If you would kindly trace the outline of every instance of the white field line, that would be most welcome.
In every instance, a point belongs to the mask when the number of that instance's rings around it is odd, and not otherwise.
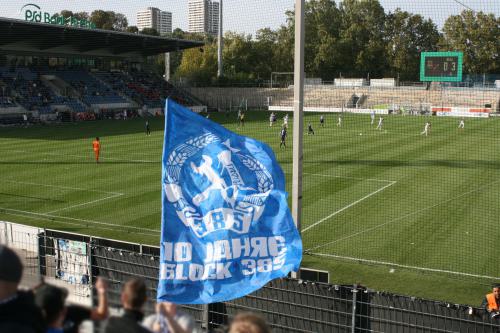
[[[317,176],[321,177],[336,178],[340,178],[358,180],[368,181],[379,182],[384,182],[389,183],[393,182],[395,183],[396,181],[380,179],[366,178],[361,178],[345,176],[339,176],[323,174],[307,173],[302,173],[305,175]]]
[[[109,223],[91,220],[81,219],[69,217],[59,216],[54,215],[46,213],[38,213],[27,211],[12,209],[0,207],[0,209],[7,213],[12,212],[16,213],[25,214],[22,216],[28,215],[39,216],[48,218],[48,220],[55,219],[60,219],[74,221],[82,222],[102,226],[114,227],[114,230],[122,228],[135,230],[140,231],[148,231],[154,233],[160,233],[160,230],[156,230],[152,229],[136,227],[132,226],[120,225]]]
[[[116,198],[123,195],[122,193],[118,193],[107,197],[91,201],[82,203],[55,210],[47,212],[45,213],[47,214],[51,214],[57,212],[83,206],[93,204],[102,201],[111,199]]]
[[[303,229],[302,230],[302,234],[303,233],[320,224],[338,214],[361,202],[374,195],[378,193],[395,184],[396,182],[397,181],[392,181],[392,182],[384,186],[373,192],[372,192],[360,199],[355,201],[348,205],[338,210],[323,218],[309,226]]]
[[[4,211],[3,213],[9,215],[38,220],[43,220],[52,221],[52,218],[36,216],[31,216],[24,214],[18,214]],[[97,225],[92,224],[93,227],[99,229],[116,231],[118,227],[118,229],[122,227],[126,227],[127,226],[122,226],[108,227]],[[156,235],[161,231],[152,230],[154,231],[149,232],[145,232],[133,231],[135,235],[136,234],[146,235],[149,236]],[[57,223],[68,225],[82,226],[81,222],[77,222],[61,221],[58,220]],[[151,230],[149,229],[142,229],[145,230]]]
[[[45,184],[35,183],[31,182],[27,182],[8,180],[0,180],[0,182],[6,182],[20,184],[28,185],[32,185],[48,187],[64,189],[75,190],[91,192],[107,194],[118,195],[123,195],[123,193],[104,191],[96,190],[81,188],[75,187],[61,186]]]
[[[396,218],[386,222],[369,228],[355,233],[317,246],[306,250],[308,251],[312,251],[322,247],[342,241],[379,228],[383,227],[387,225],[398,221],[413,215],[418,214],[424,211],[432,209],[436,207],[447,203],[468,195],[471,193],[476,192],[500,182],[500,180],[499,180],[486,184],[475,189],[468,191],[456,196],[427,207],[415,211]]]
[[[75,157],[80,158],[93,159],[93,155],[92,154],[86,155],[82,155],[62,154],[50,153],[38,152],[34,152],[22,150],[9,150],[12,152],[23,153],[34,154],[50,156],[56,156],[60,157],[64,156]],[[156,162],[160,163],[161,161],[144,160],[122,159],[117,158],[103,157],[101,155],[100,159],[109,160],[113,160],[125,162],[147,163],[156,163]]]
[[[360,178],[344,176],[338,176],[321,174],[307,173],[303,173],[305,175],[334,178],[339,178],[359,180],[366,181],[381,182],[390,183],[375,191],[370,193],[362,198],[338,210],[323,218],[309,226],[301,230],[302,234],[303,233],[316,226],[320,224],[334,216],[342,212],[376,194],[397,183],[397,181],[378,179],[364,178]]]
[[[402,268],[419,270],[423,271],[443,273],[464,276],[494,280],[499,280],[500,277],[495,277],[483,275],[479,275],[467,273],[451,271],[447,270],[435,269],[408,265],[404,265],[393,263],[359,258],[344,256],[334,255],[330,254],[316,253],[311,253],[311,254],[320,256],[329,257],[347,260],[362,262],[374,264],[384,265]]]
[[[73,190],[80,191],[93,192],[97,193],[112,194],[104,198],[98,199],[91,201],[73,205],[55,210],[44,213],[45,214],[51,214],[65,210],[71,209],[72,208],[79,207],[114,198],[125,195],[124,193],[112,192],[100,191],[74,187],[59,186],[36,183],[28,182],[23,182],[8,180],[3,180],[3,182],[7,182],[11,183],[31,185],[48,187]]]

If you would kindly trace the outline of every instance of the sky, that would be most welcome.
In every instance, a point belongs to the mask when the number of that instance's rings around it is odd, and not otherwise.
[[[136,12],[147,7],[156,7],[173,13],[173,28],[180,28],[187,31],[187,0],[71,0],[0,0],[1,5],[0,16],[12,18],[23,19],[20,10],[22,6],[28,3],[34,3],[38,5],[46,12],[55,13],[65,9],[75,11],[85,11],[90,12],[97,9],[110,10],[123,13],[127,16],[130,25],[136,25]],[[275,29],[286,22],[285,10],[293,10],[295,0],[223,0],[224,16],[224,29],[253,35],[260,28],[268,27]],[[379,0],[386,12],[393,11],[398,7],[409,12],[422,15],[427,18],[431,18],[440,28],[448,16],[459,14],[466,6],[478,11],[482,11],[500,16],[500,0]]]

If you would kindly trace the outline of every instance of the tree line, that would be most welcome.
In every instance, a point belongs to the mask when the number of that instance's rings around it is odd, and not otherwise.
[[[397,77],[402,81],[418,81],[420,65],[420,53],[426,51],[462,51],[464,55],[464,73],[475,74],[495,74],[500,72],[500,18],[491,13],[475,12],[468,9],[447,18],[441,31],[433,21],[422,16],[398,9],[392,12],[386,12],[378,0],[344,0],[338,4],[332,0],[310,0],[305,3],[305,70],[308,77],[319,77],[328,82],[338,77],[369,77],[374,78]],[[276,29],[264,28],[257,31],[255,36],[227,31],[224,36],[223,60],[224,64],[224,77],[217,79],[217,42],[214,36],[188,33],[177,28],[169,37],[205,41],[205,47],[176,52],[171,55],[171,70],[175,79],[201,84],[251,82],[268,81],[272,72],[293,72],[294,44],[294,11],[287,11],[285,24]],[[91,20],[98,28],[133,32],[138,33],[137,28],[128,26],[127,18],[122,14],[98,10],[91,13],[76,13],[72,15]],[[157,57],[158,69],[162,68],[163,57]],[[158,35],[153,28],[141,33]]]

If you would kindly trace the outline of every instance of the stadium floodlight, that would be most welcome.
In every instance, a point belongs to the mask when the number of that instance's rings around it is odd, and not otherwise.
[[[219,0],[219,17],[218,38],[218,77],[222,77],[223,75],[223,60],[222,56],[223,48],[223,0]]]

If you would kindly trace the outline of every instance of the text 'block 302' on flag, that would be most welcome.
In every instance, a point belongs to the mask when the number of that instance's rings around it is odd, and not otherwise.
[[[265,144],[253,139],[236,134],[172,101],[167,99],[165,113],[165,134],[162,165],[162,220],[158,300],[184,304],[202,304],[225,301],[240,297],[259,289],[272,279],[286,276],[289,272],[298,270],[302,257],[302,243],[288,208],[284,175],[271,149]]]

